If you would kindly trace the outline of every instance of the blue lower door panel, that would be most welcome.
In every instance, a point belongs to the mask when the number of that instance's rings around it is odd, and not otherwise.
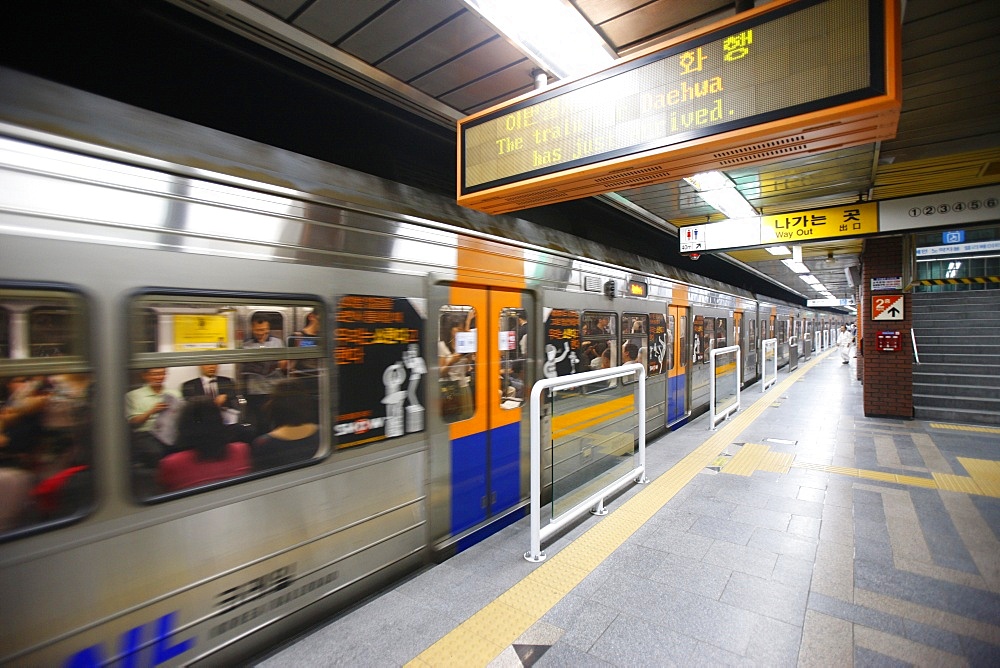
[[[461,532],[481,522],[487,516],[484,501],[486,494],[486,471],[487,433],[479,433],[451,441],[451,531],[453,535]]]
[[[493,494],[491,513],[500,513],[518,503],[520,499],[520,423],[514,423],[493,429],[490,433],[490,445],[491,459],[490,484]]]
[[[678,375],[669,378],[668,395],[668,422],[672,422],[683,417],[686,412],[685,400],[686,394],[686,375]]]

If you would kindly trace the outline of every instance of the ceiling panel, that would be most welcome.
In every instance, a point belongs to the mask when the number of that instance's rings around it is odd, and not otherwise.
[[[995,0],[905,0],[903,31],[903,106],[896,138],[884,142],[735,169],[728,172],[747,198],[765,214],[850,203],[862,198],[875,200],[1000,182],[1000,170],[986,170],[988,164],[1000,164],[1000,87],[996,81],[1000,55],[1000,3]],[[388,100],[406,96],[432,120],[452,127],[455,119],[532,90],[536,65],[458,0],[236,0],[170,0],[178,4]],[[658,45],[693,28],[734,15],[734,2],[723,0],[570,0],[621,56]],[[619,195],[651,214],[643,220],[663,220],[672,225],[720,216],[702,202],[685,182],[677,181],[620,191]],[[818,260],[832,282],[837,279],[827,268],[854,261],[861,242],[816,245]],[[733,255],[805,295],[806,285],[782,272],[783,265],[750,251]],[[307,36],[315,36],[330,45],[326,52],[309,46]],[[361,59],[370,70],[359,74],[348,55]],[[807,262],[812,269],[813,246],[805,246]],[[448,106],[432,108],[427,98]]]
[[[403,81],[411,83],[416,78],[443,67],[471,51],[484,42],[496,37],[494,32],[482,21],[470,12],[461,12],[437,27],[423,39],[403,48],[379,63],[380,68]]]
[[[391,3],[387,0],[360,0],[344,3],[339,0],[317,0],[313,2],[300,2],[300,13],[291,21],[294,25],[328,43],[335,44],[345,36],[354,32],[371,17],[376,15]]]

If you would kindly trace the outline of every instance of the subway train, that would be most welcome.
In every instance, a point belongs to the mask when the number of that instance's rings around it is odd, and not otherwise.
[[[639,360],[647,366],[647,427],[650,437],[678,427],[707,408],[711,349],[741,345],[744,386],[760,378],[762,339],[776,338],[781,366],[821,345],[822,334],[846,318],[769,299],[515,219],[470,212],[438,196],[6,71],[0,85],[19,92],[0,103],[0,608],[0,662],[4,665],[122,666],[224,664],[250,656],[435,560],[444,559],[525,515],[528,502],[528,393],[537,379]],[[622,383],[606,388],[609,398],[632,392]]]

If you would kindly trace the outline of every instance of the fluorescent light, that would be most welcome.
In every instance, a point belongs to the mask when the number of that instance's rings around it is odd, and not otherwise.
[[[808,267],[801,262],[797,262],[791,259],[784,259],[780,261],[794,272],[801,274],[809,273],[810,271]]]
[[[561,79],[595,72],[613,63],[615,59],[607,49],[605,42],[579,12],[560,0],[463,0],[470,7],[542,67]]]
[[[767,252],[773,255],[789,255],[792,251],[784,245],[780,246],[766,247]]]
[[[819,279],[814,276],[810,274],[800,274],[798,277],[803,281],[811,285],[815,285],[820,283]]]
[[[732,219],[753,217],[759,214],[736,188],[733,182],[724,173],[716,171],[697,173],[690,177],[685,177],[684,180],[696,190],[703,201]]]

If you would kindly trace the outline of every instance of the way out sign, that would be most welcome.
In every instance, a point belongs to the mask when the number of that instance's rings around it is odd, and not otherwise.
[[[895,320],[903,320],[904,316],[904,297],[901,293],[900,295],[888,295],[872,296],[872,320],[876,321]]]

